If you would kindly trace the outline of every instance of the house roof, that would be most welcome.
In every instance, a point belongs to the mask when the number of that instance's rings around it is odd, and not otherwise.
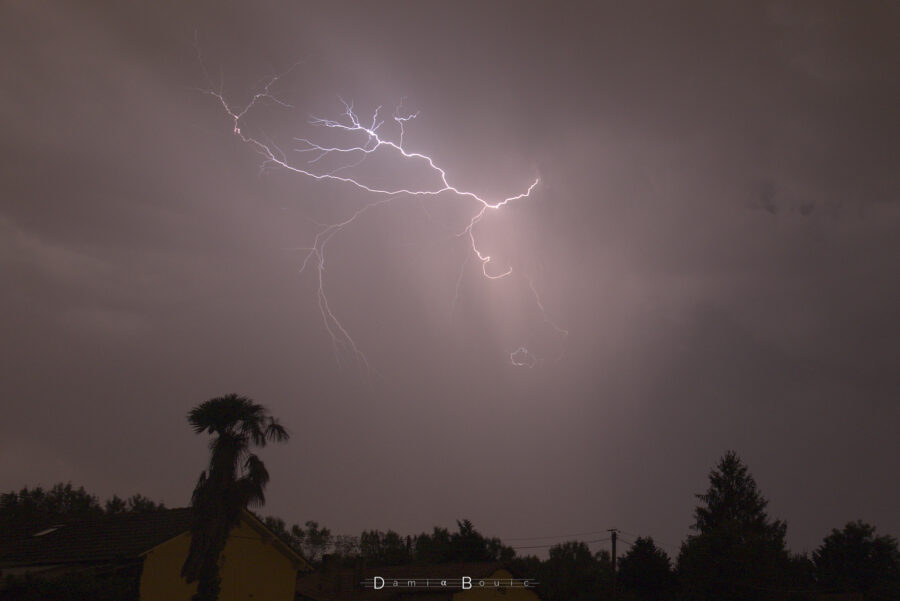
[[[301,571],[308,572],[313,570],[312,566],[297,551],[287,544],[266,526],[256,515],[249,511],[245,510],[242,513],[245,520],[248,525],[255,530],[267,541],[277,548],[293,562],[296,569]]]
[[[74,563],[80,564],[137,560],[144,554],[169,540],[190,530],[192,521],[191,508],[178,508],[139,513],[127,513],[78,519],[44,527],[25,534],[0,533],[0,566],[35,566]],[[310,570],[310,566],[302,557],[282,541],[251,513],[244,511],[242,515],[244,521],[293,562],[297,569]]]
[[[459,589],[455,589],[412,590],[404,588],[396,589],[389,586],[379,590],[365,589],[360,583],[365,580],[379,576],[385,579],[388,583],[393,580],[424,580],[459,579],[465,576],[470,576],[475,580],[487,577],[502,569],[508,571],[508,567],[501,563],[449,563],[447,564],[407,565],[400,566],[325,570],[308,574],[300,574],[297,580],[296,591],[299,598],[317,601],[340,601],[352,599],[361,599],[383,601],[406,599],[415,599],[426,597],[430,600],[435,601],[439,595],[450,599]]]
[[[145,551],[190,529],[191,521],[191,510],[186,508],[137,513],[130,513],[92,517],[62,522],[25,535],[6,537],[0,534],[0,565],[15,565],[19,566],[135,560]]]

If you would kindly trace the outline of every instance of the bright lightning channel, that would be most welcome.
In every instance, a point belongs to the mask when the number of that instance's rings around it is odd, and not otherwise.
[[[364,205],[337,223],[315,223],[319,227],[311,246],[300,249],[306,251],[300,271],[312,266],[317,273],[317,302],[325,327],[331,338],[336,359],[341,363],[341,350],[349,351],[361,365],[373,370],[368,359],[334,311],[326,293],[325,276],[327,245],[336,235],[366,212],[402,196],[421,197],[448,193],[476,202],[476,209],[465,227],[454,235],[467,239],[472,255],[480,264],[484,277],[490,280],[506,278],[514,272],[511,265],[499,270],[493,269],[492,257],[479,249],[475,233],[476,227],[489,211],[496,211],[509,204],[529,197],[539,183],[537,177],[523,191],[498,200],[489,200],[451,183],[446,170],[438,165],[433,158],[425,154],[408,150],[404,143],[405,126],[417,117],[419,113],[401,113],[402,100],[389,118],[400,132],[395,141],[380,132],[385,121],[381,115],[382,105],[375,110],[370,121],[362,121],[351,103],[340,98],[344,111],[338,119],[312,117],[309,123],[314,126],[354,134],[359,141],[356,145],[332,146],[321,144],[306,138],[294,138],[298,145],[294,152],[313,157],[302,164],[294,162],[274,142],[262,140],[248,133],[242,123],[250,111],[266,100],[286,108],[294,108],[275,96],[271,89],[297,65],[287,71],[267,78],[244,106],[236,106],[226,100],[221,82],[217,90],[212,85],[200,91],[215,98],[231,120],[234,134],[263,157],[261,169],[278,168],[318,180],[330,180],[355,187],[380,198]],[[354,177],[340,173],[360,164],[369,156],[379,152],[392,153],[401,161],[415,162],[437,176],[438,183],[433,188],[385,188],[370,186]],[[509,364],[519,367],[534,367],[539,360],[523,345],[509,354]],[[316,172],[315,167],[328,157],[346,156],[348,160],[359,159],[329,171]],[[548,323],[561,335],[568,334],[549,319],[532,280],[528,278],[529,286],[539,309]],[[463,272],[461,267],[456,289],[457,297]],[[212,82],[200,57],[207,83]]]

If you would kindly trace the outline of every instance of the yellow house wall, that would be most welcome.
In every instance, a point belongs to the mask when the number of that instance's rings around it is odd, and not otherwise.
[[[293,601],[296,581],[296,570],[290,560],[257,532],[243,521],[230,533],[223,555],[220,572],[222,583],[219,601]],[[149,552],[145,558],[140,585],[140,601],[189,601],[196,590],[196,583],[189,585],[179,576],[190,545],[190,533],[184,533]]]
[[[458,592],[453,595],[453,601],[540,601],[539,597],[532,589],[518,588],[507,588],[502,592],[494,587],[492,580],[500,580],[513,578],[512,574],[505,570],[498,570],[491,575],[490,578],[485,578],[485,587],[481,588],[478,585],[478,580],[473,579],[473,587],[467,590]]]

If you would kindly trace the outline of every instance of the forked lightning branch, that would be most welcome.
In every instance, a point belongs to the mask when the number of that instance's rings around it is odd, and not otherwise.
[[[332,306],[326,290],[326,262],[328,246],[336,236],[367,212],[403,197],[434,197],[445,194],[472,210],[464,227],[454,235],[470,247],[470,257],[479,263],[485,280],[499,280],[514,274],[513,266],[499,264],[479,246],[478,226],[488,213],[502,210],[507,205],[527,199],[539,184],[539,179],[524,183],[520,190],[502,198],[485,198],[457,184],[431,156],[408,148],[404,140],[406,128],[419,114],[402,112],[402,102],[387,116],[380,105],[369,118],[362,119],[351,102],[340,100],[344,111],[336,118],[311,118],[309,122],[312,126],[343,134],[350,142],[343,145],[318,141],[305,137],[293,137],[296,147],[286,151],[263,135],[252,133],[246,121],[248,114],[268,103],[287,108],[294,107],[276,96],[273,89],[290,71],[266,79],[245,104],[238,106],[227,101],[221,84],[215,89],[207,73],[207,87],[202,91],[216,99],[230,119],[234,134],[263,158],[262,168],[282,169],[300,176],[362,190],[373,198],[341,219],[331,223],[317,223],[318,229],[310,245],[305,247],[301,270],[313,269],[316,274],[318,307],[325,327],[331,338],[338,362],[348,354],[367,369],[372,369],[368,359]],[[409,185],[384,186],[367,183],[362,176],[353,175],[353,170],[375,154],[383,161],[395,161],[399,173],[401,167],[416,175],[416,180],[429,178],[435,183],[424,187]],[[533,367],[540,360],[525,344],[508,351],[508,361],[516,367]],[[535,287],[527,278],[537,308],[558,333],[564,336],[567,332],[550,321]],[[463,271],[461,267],[456,289],[458,293]]]

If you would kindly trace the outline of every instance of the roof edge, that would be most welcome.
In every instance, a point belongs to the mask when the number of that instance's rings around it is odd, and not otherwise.
[[[295,564],[295,568],[302,571],[309,572],[313,571],[312,565],[301,555],[295,550],[284,542],[279,536],[270,529],[258,518],[245,508],[242,511],[242,515],[249,526],[265,537],[270,539],[271,543],[290,559]]]
[[[241,509],[241,519],[249,526],[260,534],[283,554],[288,557],[294,565],[296,569],[307,572],[313,571],[313,568],[309,562],[282,540],[260,520],[245,508]],[[190,528],[172,537],[163,541],[139,554],[139,557],[143,557],[182,535],[186,533],[190,533]]]

